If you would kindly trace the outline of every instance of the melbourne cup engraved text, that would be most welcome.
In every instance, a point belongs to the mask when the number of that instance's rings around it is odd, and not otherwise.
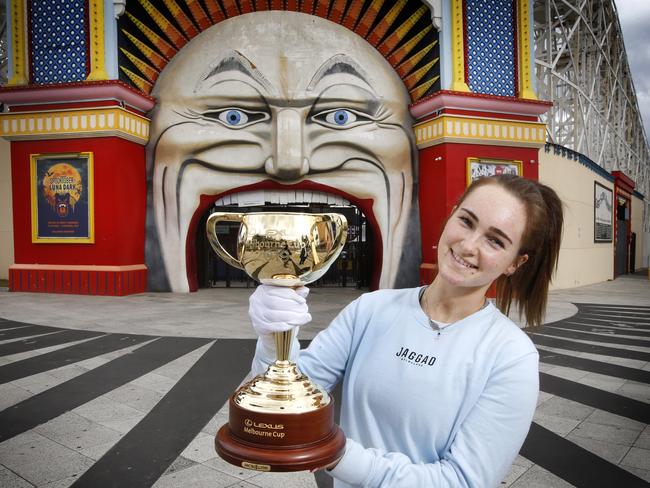
[[[283,438],[286,434],[283,432],[278,432],[284,429],[284,424],[270,424],[262,422],[256,422],[250,419],[245,419],[244,424],[244,432],[253,435],[267,437]]]
[[[298,240],[284,240],[277,241],[271,240],[257,239],[253,238],[251,242],[247,247],[248,250],[257,251],[283,249],[287,248],[291,250],[299,250],[305,247],[305,243],[301,242]]]

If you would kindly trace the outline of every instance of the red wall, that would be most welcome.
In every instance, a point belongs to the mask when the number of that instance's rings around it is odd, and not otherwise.
[[[15,263],[20,264],[112,265],[144,264],[144,251],[146,187],[144,146],[116,137],[85,138],[50,141],[11,141],[14,235]],[[37,153],[72,152],[89,152],[94,154],[94,190],[95,244],[51,244],[31,242],[30,154]]]
[[[524,177],[538,180],[538,148],[507,147],[487,145],[444,143],[423,149],[419,153],[420,177],[420,194],[419,201],[420,207],[423,263],[437,263],[436,246],[446,219],[458,199],[466,188],[466,162],[469,157],[509,160],[519,160],[523,162]]]

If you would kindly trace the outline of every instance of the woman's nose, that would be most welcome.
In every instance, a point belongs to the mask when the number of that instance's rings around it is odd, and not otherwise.
[[[471,254],[473,255],[476,251],[478,247],[478,243],[479,237],[476,233],[472,233],[467,235],[461,240],[460,245],[460,250],[465,254]]]
[[[310,164],[304,154],[304,118],[300,111],[290,108],[277,111],[274,115],[273,132],[273,154],[265,163],[265,169],[268,174],[279,179],[294,180],[308,173]]]

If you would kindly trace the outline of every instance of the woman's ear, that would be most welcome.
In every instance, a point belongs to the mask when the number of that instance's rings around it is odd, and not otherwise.
[[[504,274],[508,276],[509,276],[515,273],[518,268],[526,262],[528,261],[529,256],[526,254],[520,254],[522,255],[518,255],[514,262],[509,266]]]

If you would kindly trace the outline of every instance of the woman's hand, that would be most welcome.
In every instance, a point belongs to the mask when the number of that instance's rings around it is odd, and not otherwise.
[[[312,320],[306,300],[309,290],[305,287],[294,288],[261,284],[249,298],[249,314],[253,327],[257,334],[261,336],[278,332],[282,332],[306,324]]]

